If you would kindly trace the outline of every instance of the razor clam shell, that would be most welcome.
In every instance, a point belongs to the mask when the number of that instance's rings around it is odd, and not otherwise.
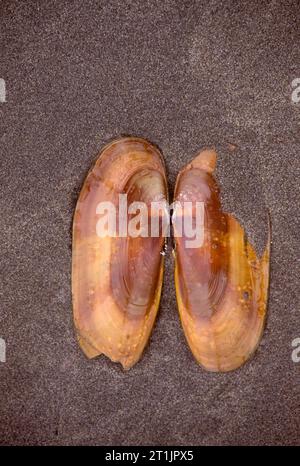
[[[119,194],[128,194],[128,205],[134,201],[144,201],[148,206],[152,200],[167,200],[167,187],[162,157],[158,149],[147,141],[140,138],[128,137],[114,141],[104,148],[85,181],[78,200],[73,223],[72,278],[73,311],[75,325],[79,343],[87,357],[92,358],[103,353],[113,361],[121,363],[125,369],[132,367],[140,358],[151,332],[159,306],[163,275],[164,259],[160,253],[164,245],[164,237],[121,237],[117,235],[113,237],[99,237],[96,232],[96,227],[99,217],[96,213],[97,206],[100,202],[109,201],[118,206]]]
[[[199,248],[187,248],[185,236],[175,238],[175,279],[178,308],[184,332],[190,348],[197,361],[207,370],[224,372],[236,369],[248,360],[258,346],[264,327],[267,305],[269,277],[270,237],[262,257],[258,258],[253,248],[246,238],[244,230],[234,217],[222,211],[217,183],[212,175],[217,157],[215,151],[202,151],[178,176],[175,191],[175,201],[186,200],[204,202],[204,242]]]

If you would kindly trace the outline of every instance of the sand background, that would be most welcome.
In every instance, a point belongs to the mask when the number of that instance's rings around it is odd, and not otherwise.
[[[0,220],[1,241],[0,310],[0,335],[7,343],[7,361],[0,364],[0,444],[159,445],[300,444],[300,364],[292,361],[292,341],[300,336],[298,269],[299,207],[300,105],[291,101],[293,79],[300,77],[300,9],[297,1],[94,1],[5,1],[0,2],[0,77],[6,80],[7,103],[0,103]],[[239,370],[228,374],[210,374],[198,367],[186,344],[177,313],[173,276],[173,257],[168,254],[160,313],[150,342],[141,361],[127,373],[104,357],[89,362],[78,348],[73,331],[70,282],[71,262],[71,224],[77,195],[86,174],[104,144],[122,133],[145,137],[159,146],[164,154],[172,193],[178,171],[204,146],[215,146],[219,154],[217,174],[222,190],[224,208],[237,216],[258,248],[262,248],[266,239],[266,208],[270,211],[273,229],[272,266],[268,321],[262,342],[254,358]]]

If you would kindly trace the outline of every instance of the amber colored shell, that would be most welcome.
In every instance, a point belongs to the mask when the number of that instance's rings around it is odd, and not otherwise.
[[[244,230],[233,216],[223,212],[220,203],[218,186],[212,175],[216,161],[216,152],[205,149],[190,164],[179,173],[175,190],[175,200],[179,201],[184,200],[204,202],[204,242],[201,247],[188,249],[185,245],[185,238],[175,238],[176,249],[175,254],[176,265],[175,270],[175,278],[178,307],[184,332],[193,355],[204,368],[210,371],[228,371],[238,368],[251,356],[259,343],[262,334],[266,313],[269,276],[270,236],[263,257],[258,258],[253,248],[246,238]]]
[[[73,226],[72,277],[73,310],[75,325],[80,345],[87,357],[92,358],[103,353],[113,361],[120,362],[126,370],[134,365],[139,359],[147,342],[153,326],[158,309],[161,291],[163,271],[163,257],[160,253],[164,245],[164,237],[99,237],[96,233],[97,214],[96,209],[99,202],[110,201],[117,206],[119,193],[128,194],[128,205],[133,201],[143,201],[148,204],[153,200],[162,200],[167,198],[167,187],[164,167],[161,155],[158,149],[145,140],[138,138],[128,137],[114,141],[105,147],[95,165],[86,178],[77,203]]]

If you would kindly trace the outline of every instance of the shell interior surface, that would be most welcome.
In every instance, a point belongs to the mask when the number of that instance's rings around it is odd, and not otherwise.
[[[85,181],[78,200],[73,223],[72,278],[73,311],[75,325],[80,345],[85,354],[91,358],[103,353],[113,361],[120,362],[126,370],[134,365],[140,358],[151,333],[159,305],[163,273],[163,257],[160,253],[164,245],[164,238],[162,234],[156,237],[139,235],[129,237],[128,230],[120,232],[121,219],[127,218],[127,224],[136,217],[128,210],[124,211],[120,205],[120,196],[126,195],[128,207],[135,202],[142,202],[149,207],[153,200],[167,200],[167,186],[162,158],[158,149],[145,140],[139,138],[129,137],[114,141],[105,147]],[[97,229],[102,217],[99,213],[99,204],[110,202],[116,209],[115,235],[98,236]]]
[[[261,258],[257,256],[252,246],[247,240],[244,230],[234,217],[222,211],[217,183],[212,175],[216,161],[216,152],[205,149],[196,159],[178,174],[175,192],[175,201],[187,200],[204,203],[204,242],[199,248],[187,248],[186,236],[177,237],[175,232],[175,283],[179,312],[184,332],[191,350],[197,361],[207,370],[224,372],[238,368],[251,356],[258,344],[262,334],[266,313],[269,277],[270,236],[265,250]]]

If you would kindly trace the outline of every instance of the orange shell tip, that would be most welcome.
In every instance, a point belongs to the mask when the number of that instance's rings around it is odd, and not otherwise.
[[[217,155],[216,151],[212,149],[205,149],[200,152],[194,159],[190,165],[191,168],[197,168],[207,172],[208,173],[212,173],[215,169],[216,165]]]
[[[79,335],[77,336],[79,344],[82,350],[89,360],[93,358],[100,355],[101,353],[88,342]]]

